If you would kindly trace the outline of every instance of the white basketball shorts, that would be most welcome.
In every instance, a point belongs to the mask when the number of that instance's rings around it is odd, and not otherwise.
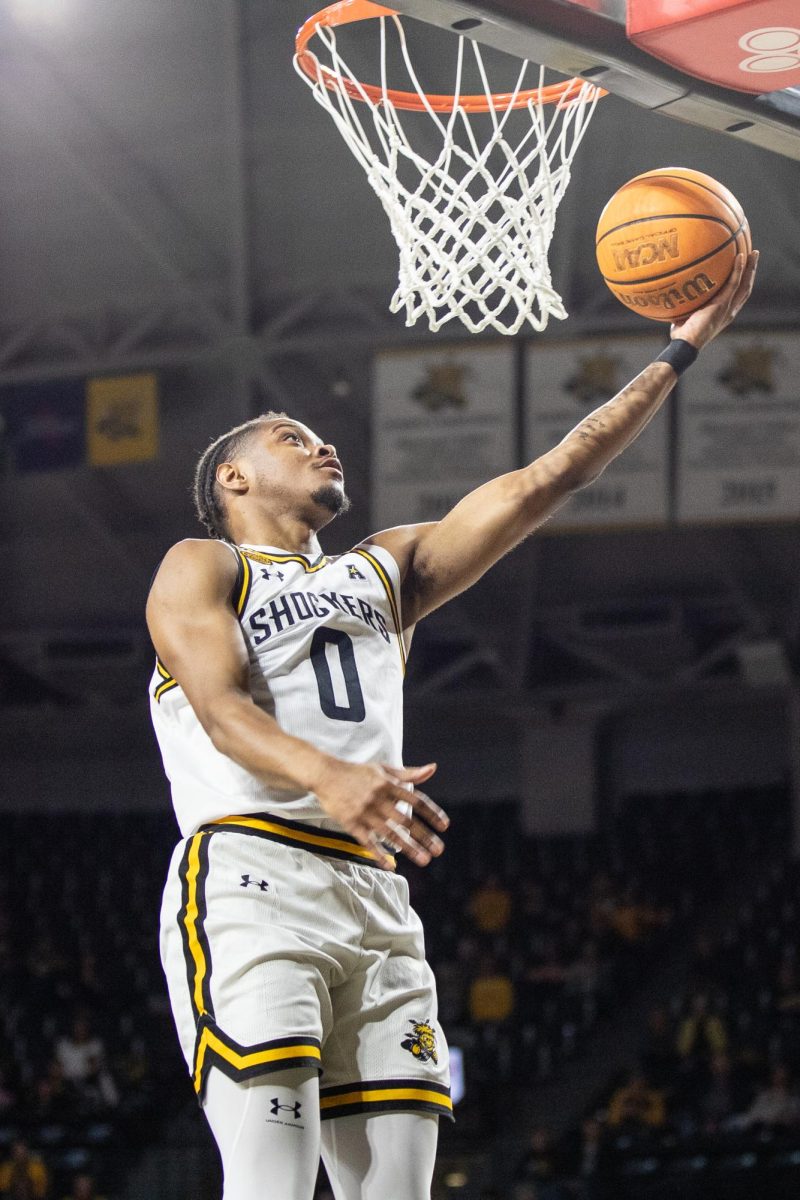
[[[422,925],[409,903],[406,880],[376,865],[373,855],[352,838],[329,827],[262,814],[214,821],[178,844],[172,858],[161,908],[161,954],[181,1046],[201,1103],[209,1070],[214,1066],[236,1080],[297,1066],[321,1071],[320,1101],[322,1118],[385,1111],[423,1111],[452,1117],[447,1046],[438,1026],[434,975],[425,960]]]

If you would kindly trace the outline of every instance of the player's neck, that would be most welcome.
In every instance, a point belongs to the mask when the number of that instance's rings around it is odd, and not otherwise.
[[[233,539],[238,545],[266,546],[311,557],[317,557],[321,552],[316,530],[305,519],[284,515],[268,518],[261,516],[231,522]]]

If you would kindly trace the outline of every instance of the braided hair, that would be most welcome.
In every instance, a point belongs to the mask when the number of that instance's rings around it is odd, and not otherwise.
[[[229,462],[239,453],[250,437],[262,424],[288,414],[269,411],[235,427],[211,442],[199,459],[195,472],[193,492],[194,504],[199,521],[206,529],[210,537],[221,540],[230,540],[230,535],[227,525],[227,515],[216,476],[219,465],[224,462]]]

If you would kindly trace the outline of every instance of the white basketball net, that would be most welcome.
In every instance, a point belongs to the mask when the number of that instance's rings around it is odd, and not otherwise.
[[[482,147],[476,138],[475,117],[458,105],[442,115],[434,111],[415,74],[400,19],[380,17],[381,101],[376,104],[340,56],[334,30],[317,25],[316,33],[330,55],[330,65],[320,65],[315,81],[298,69],[320,105],[328,112],[360,164],[387,214],[400,252],[399,282],[390,304],[391,312],[404,311],[408,327],[425,315],[432,332],[457,317],[473,334],[489,328],[512,335],[526,323],[541,331],[551,316],[563,320],[568,314],[551,281],[548,257],[557,208],[570,181],[570,167],[601,92],[586,82],[574,100],[547,105],[535,100],[517,110],[512,107],[532,64],[523,61],[509,106],[496,109],[478,44],[459,36],[453,95],[460,96],[465,42],[471,46],[489,103],[489,113],[480,117],[489,135]],[[388,95],[386,21],[395,24],[406,68],[423,106],[424,114],[398,111]],[[423,156],[412,147],[401,119],[422,122],[426,112],[442,144],[435,156]],[[333,76],[344,85],[331,91],[322,79]],[[539,71],[539,86],[544,86],[544,67]],[[511,142],[511,128],[516,127],[516,143]]]

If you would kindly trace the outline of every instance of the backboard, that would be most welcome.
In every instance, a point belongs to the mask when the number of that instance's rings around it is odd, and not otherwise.
[[[759,95],[748,94],[709,84],[670,66],[635,46],[626,35],[626,0],[475,0],[393,0],[392,5],[397,11],[449,29],[519,57],[544,64],[567,76],[583,76],[624,99],[669,116],[725,134],[800,161],[800,69],[798,73],[798,86]]]

